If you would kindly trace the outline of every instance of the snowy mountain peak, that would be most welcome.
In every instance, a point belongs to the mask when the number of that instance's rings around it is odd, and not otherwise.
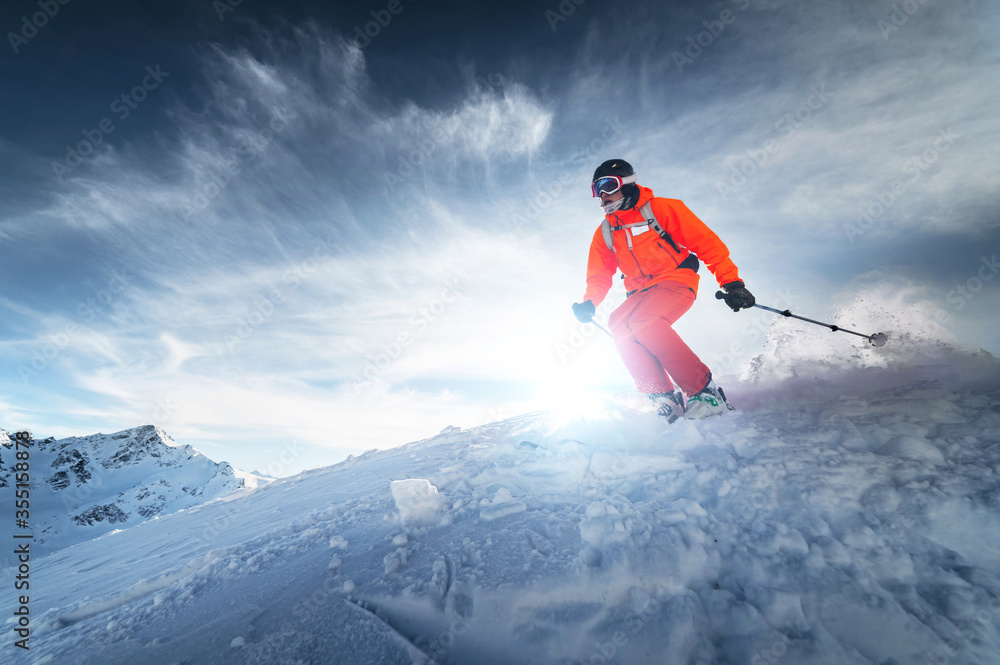
[[[113,529],[133,525],[148,519],[192,507],[212,499],[228,495],[247,486],[256,487],[260,480],[252,474],[236,471],[226,462],[216,463],[190,446],[178,444],[164,431],[152,424],[110,433],[60,439],[48,438],[35,442],[32,454],[32,467],[46,490],[33,493],[32,516],[40,551],[49,551],[93,538]],[[13,470],[1,459],[0,486],[10,483]]]

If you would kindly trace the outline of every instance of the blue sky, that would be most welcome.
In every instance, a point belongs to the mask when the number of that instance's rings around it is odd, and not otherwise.
[[[582,295],[587,248],[601,215],[587,188],[595,165],[608,158],[627,158],[655,194],[682,199],[723,238],[757,300],[826,319],[874,283],[907,293],[901,302],[938,315],[962,345],[1000,353],[1000,283],[994,258],[1000,249],[998,7],[985,1],[825,2],[439,3],[143,3],[58,4],[18,1],[4,5],[0,98],[0,427],[63,437],[153,423],[216,459],[283,475],[431,435],[448,425],[472,426],[559,403],[584,400],[583,389],[629,390],[631,382],[607,338],[575,322],[568,306]],[[764,342],[745,330],[768,320],[763,312],[732,313],[712,298],[712,278],[703,274],[701,298],[677,328],[719,374],[733,374]],[[601,315],[625,296],[617,285]]]

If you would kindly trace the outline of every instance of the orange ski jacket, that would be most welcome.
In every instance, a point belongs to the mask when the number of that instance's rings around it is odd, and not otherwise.
[[[618,269],[623,273],[626,291],[629,295],[649,288],[665,280],[680,281],[696,293],[699,281],[697,270],[698,264],[692,254],[705,263],[721,285],[740,280],[737,268],[730,259],[727,245],[679,200],[654,197],[651,189],[640,186],[639,201],[630,209],[609,214],[607,218],[613,228],[644,221],[638,209],[651,200],[652,211],[661,226],[673,240],[676,249],[647,225],[612,231],[614,250],[609,249],[600,227],[596,230],[590,247],[587,271],[587,288],[582,301],[590,300],[597,306],[604,300],[612,285],[612,279]],[[632,235],[630,244],[626,233]]]

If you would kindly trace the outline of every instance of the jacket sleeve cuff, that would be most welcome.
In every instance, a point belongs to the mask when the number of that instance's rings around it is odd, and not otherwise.
[[[721,285],[722,289],[727,293],[730,293],[734,290],[741,288],[745,288],[744,282],[740,280],[735,280]]]

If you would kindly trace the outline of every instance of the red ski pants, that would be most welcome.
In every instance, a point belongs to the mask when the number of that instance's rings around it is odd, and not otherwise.
[[[683,283],[668,280],[631,296],[611,314],[609,326],[617,348],[639,391],[648,394],[672,391],[673,387],[672,378],[687,396],[693,395],[705,387],[709,378],[709,369],[674,331],[672,325],[692,306],[696,294]]]

